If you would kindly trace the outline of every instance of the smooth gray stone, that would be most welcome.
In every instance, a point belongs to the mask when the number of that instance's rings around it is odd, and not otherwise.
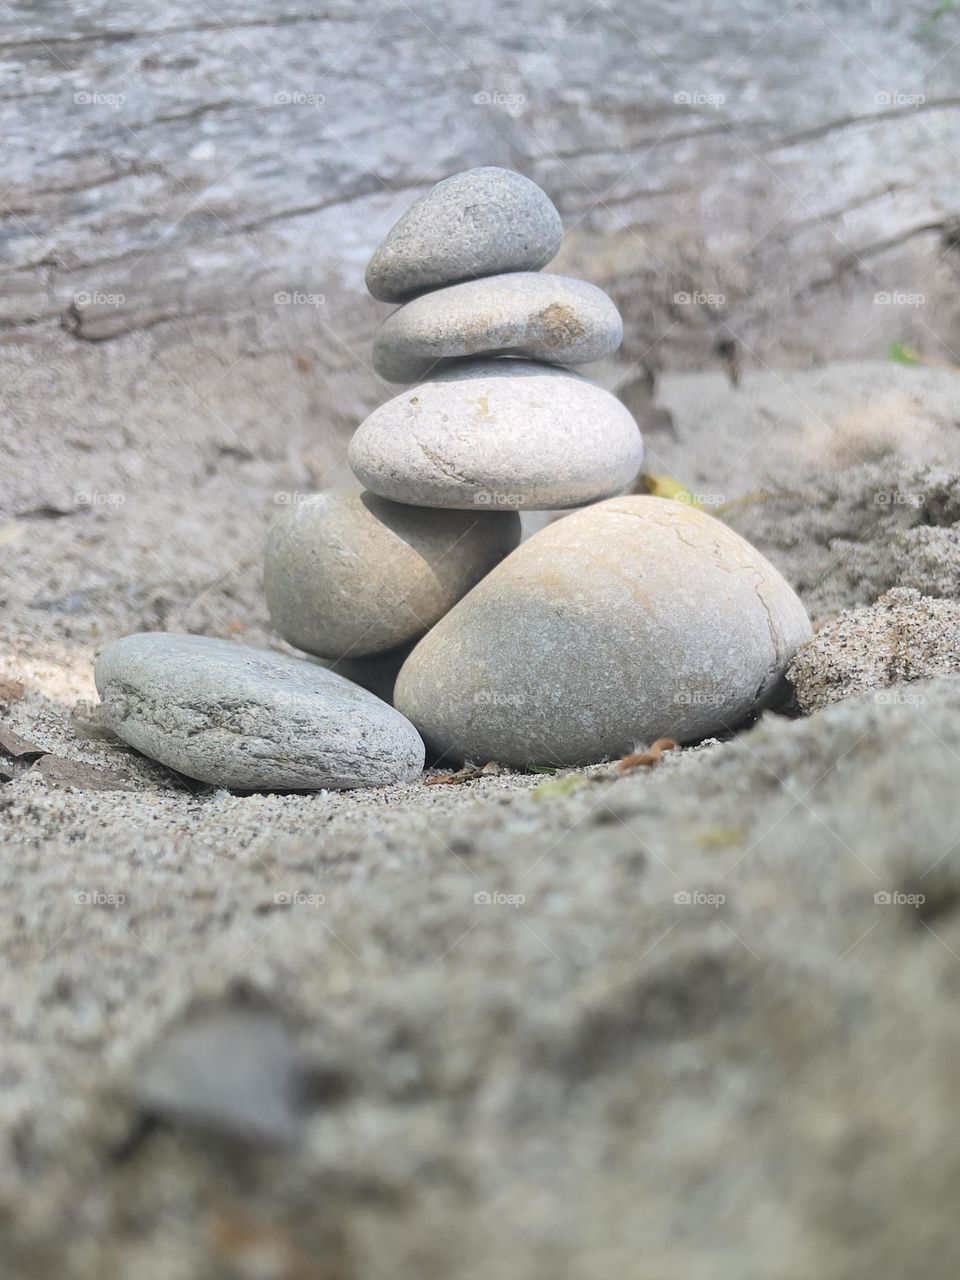
[[[344,489],[318,493],[291,507],[270,529],[265,552],[264,587],[272,624],[289,643],[307,652],[331,659],[379,654],[420,637],[520,541],[520,521],[515,512],[429,510],[391,502],[373,493]]]
[[[563,517],[528,540],[455,607],[415,648],[398,675],[394,704],[417,725],[432,751],[469,761],[568,766],[619,757],[662,736],[689,743],[734,727],[776,693],[791,657],[812,632],[804,607],[786,581],[753,547],[718,520],[694,508],[666,499],[630,495]]]
[[[551,510],[581,505],[617,494],[633,484],[642,462],[642,438],[630,413],[615,396],[574,372],[523,360],[499,359],[465,362],[397,396],[375,410],[359,427],[349,446],[349,461],[354,473],[367,488],[397,502],[446,508]]]
[[[581,280],[556,275],[520,272],[456,284],[412,300],[384,319],[375,341],[373,356],[375,370],[389,381],[411,383],[442,369],[453,358],[507,354],[564,365],[588,363],[612,355],[622,343],[623,321],[613,301],[601,290]]]
[[[127,636],[108,645],[96,662],[95,679],[109,725],[115,734],[137,750],[171,768],[209,784],[240,789],[316,790],[376,786],[408,781],[422,770],[425,749],[415,729],[404,717],[365,690],[310,661],[202,636],[155,632]]]
[[[367,289],[375,298],[390,302],[402,301],[433,287],[507,271],[537,270],[552,259],[560,246],[562,227],[559,213],[545,192],[529,179],[511,170],[491,166],[467,170],[443,180],[412,205],[391,230],[371,257],[366,274]]]

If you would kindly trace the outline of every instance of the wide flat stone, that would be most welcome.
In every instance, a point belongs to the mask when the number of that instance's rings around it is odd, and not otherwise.
[[[110,643],[96,662],[95,679],[110,729],[129,745],[172,769],[209,784],[240,789],[316,790],[377,786],[411,780],[422,770],[425,749],[415,729],[404,717],[362,688],[313,662],[208,637],[157,632],[131,635]]]
[[[428,506],[481,510],[503,508],[546,510],[582,505],[616,494],[631,486],[642,464],[642,440],[632,416],[616,397],[574,372],[523,360],[497,359],[465,362],[397,396],[375,410],[359,427],[349,446],[350,465],[365,487],[397,502]]]
[[[562,235],[560,216],[547,194],[527,177],[505,168],[490,166],[463,171],[440,182],[411,206],[374,252],[366,272],[366,285],[373,296],[384,301],[402,301],[428,289],[462,280],[508,271],[537,270],[551,260],[558,250]]]
[[[420,637],[520,541],[520,525],[517,513],[488,511],[481,507],[471,512],[419,508],[390,501],[368,492],[346,489],[321,492],[293,505],[270,529],[265,552],[264,588],[273,626],[292,646],[329,659],[354,658],[385,652]]]
[[[601,290],[581,280],[555,275],[521,272],[458,283],[412,300],[384,319],[375,341],[373,357],[376,371],[389,381],[411,383],[441,369],[452,359],[481,355],[511,354],[567,366],[588,363],[612,355],[622,343],[623,321],[613,301]]]
[[[437,753],[481,763],[575,765],[621,756],[662,736],[690,743],[735,727],[776,693],[791,656],[812,631],[805,610],[785,579],[756,550],[716,518],[668,499],[632,496],[612,500],[560,519],[529,539],[456,606],[414,649],[398,676],[393,700]]]

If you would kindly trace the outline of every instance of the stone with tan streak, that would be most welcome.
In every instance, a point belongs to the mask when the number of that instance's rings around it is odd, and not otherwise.
[[[737,726],[776,694],[793,653],[812,631],[805,609],[781,574],[752,546],[718,520],[700,511],[663,498],[619,497],[555,522],[525,542],[458,604],[414,649],[398,676],[394,705],[417,726],[431,748],[450,757],[515,764],[575,765],[620,756],[661,736],[689,743]]]
[[[614,354],[623,339],[623,324],[615,303],[600,289],[579,279],[529,272],[517,272],[461,283],[420,296],[385,318],[375,341],[373,354],[375,370],[390,381],[412,383],[446,367],[450,360],[481,355],[510,354],[567,366],[588,363]]]

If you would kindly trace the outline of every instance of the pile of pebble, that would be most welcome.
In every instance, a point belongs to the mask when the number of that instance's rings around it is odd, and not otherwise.
[[[637,425],[618,399],[568,367],[612,355],[622,339],[622,321],[612,301],[593,285],[540,271],[560,248],[560,216],[544,192],[521,174],[482,167],[446,178],[410,208],[372,256],[366,278],[373,297],[400,305],[383,321],[374,346],[374,364],[384,379],[412,385],[376,410],[358,428],[349,446],[350,466],[363,487],[319,493],[297,504],[271,529],[263,580],[270,614],[279,635],[314,659],[293,658],[204,637],[154,633],[123,638],[107,648],[97,663],[96,680],[111,728],[130,745],[193,778],[235,788],[317,789],[381,785],[412,779],[423,769],[426,744],[436,757],[523,766],[584,764],[623,754],[660,735],[688,742],[733,727],[770,698],[811,625],[790,586],[756,550],[716,519],[670,500],[626,495],[641,468],[642,444]],[[520,544],[519,511],[583,507]]]

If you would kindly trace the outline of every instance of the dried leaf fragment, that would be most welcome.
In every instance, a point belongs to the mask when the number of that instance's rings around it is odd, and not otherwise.
[[[12,678],[0,678],[0,702],[10,703],[22,700],[25,694],[25,687],[22,681]]]
[[[5,725],[0,724],[0,751],[15,760],[28,761],[37,759],[47,753],[47,749],[39,747],[23,737]]]
[[[116,772],[51,754],[44,754],[32,768],[41,774],[49,785],[76,790],[129,790],[133,787],[128,779]]]
[[[666,474],[644,473],[640,475],[639,483],[648,494],[681,502],[686,505],[702,509],[701,505],[696,499],[692,491],[674,477]]]
[[[571,773],[549,779],[535,787],[532,793],[534,798],[539,801],[548,801],[563,797],[599,779],[582,773]]]
[[[620,775],[624,775],[639,767],[654,767],[659,763],[664,753],[678,749],[678,743],[672,739],[666,738],[660,738],[646,751],[629,754],[616,763],[616,772]]]

